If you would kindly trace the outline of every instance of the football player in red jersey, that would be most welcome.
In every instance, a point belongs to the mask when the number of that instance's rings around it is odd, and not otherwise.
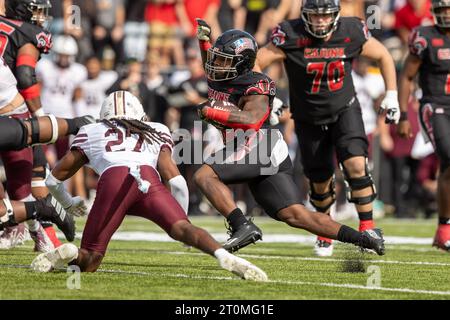
[[[262,238],[262,231],[251,221],[247,220],[234,201],[228,184],[247,183],[257,203],[261,205],[269,216],[276,220],[284,222],[293,227],[305,229],[313,233],[374,250],[380,255],[384,254],[384,241],[380,229],[372,229],[361,232],[335,222],[328,216],[315,214],[301,205],[293,178],[293,168],[288,152],[288,148],[279,129],[270,129],[269,120],[274,110],[273,103],[276,91],[274,82],[264,74],[252,71],[258,49],[255,39],[246,32],[238,30],[229,30],[223,33],[211,47],[209,43],[210,27],[203,21],[199,21],[198,36],[208,80],[208,102],[200,105],[199,110],[202,119],[214,125],[222,131],[225,147],[213,154],[195,174],[196,183],[212,204],[229,222],[230,237],[223,247],[232,252],[244,247]],[[236,108],[220,108],[219,101],[224,105],[234,104]]]
[[[83,127],[74,139],[70,150],[54,168],[46,181],[52,194],[67,210],[69,214],[86,215],[86,207],[78,197],[73,197],[65,191],[63,182],[88,163],[100,176],[94,203],[88,217],[79,249],[74,244],[64,244],[50,252],[41,254],[32,261],[32,268],[39,272],[48,272],[55,268],[62,267],[67,263],[78,266],[82,272],[95,272],[101,263],[110,240],[126,215],[137,215],[152,221],[162,228],[174,239],[183,242],[217,258],[221,267],[236,274],[245,279],[257,281],[267,281],[267,275],[260,269],[244,259],[234,256],[221,247],[206,231],[191,224],[186,215],[189,199],[189,194],[186,182],[180,173],[172,157],[173,142],[168,128],[163,124],[146,121],[147,117],[139,100],[129,92],[118,91],[111,94],[103,103],[100,114],[101,122]],[[164,185],[163,180],[169,188]]]
[[[386,87],[386,96],[381,105],[381,111],[386,111],[386,122],[397,123],[400,115],[398,100],[395,65],[391,56],[386,48],[372,37],[364,21],[354,17],[340,17],[340,0],[303,0],[301,18],[282,22],[273,30],[270,42],[258,52],[255,70],[263,70],[276,61],[284,62],[289,79],[291,111],[296,124],[296,133],[298,137],[302,162],[305,174],[310,182],[310,201],[317,211],[328,214],[335,200],[334,175],[335,170],[333,152],[335,150],[346,181],[348,201],[356,205],[360,220],[359,231],[373,229],[373,202],[376,198],[376,190],[367,165],[368,149],[368,141],[365,133],[361,110],[355,91],[351,74],[353,59],[362,56],[375,60],[379,63]],[[320,256],[332,256],[332,239],[318,237],[314,252]]]
[[[43,116],[43,112],[40,99],[40,89],[37,82],[35,70],[36,64],[42,54],[47,54],[52,46],[51,34],[42,27],[48,19],[48,13],[51,6],[49,0],[5,0],[5,16],[0,16],[0,54],[12,71],[17,79],[19,92],[25,100],[28,110],[23,108],[22,103],[13,103],[7,113],[2,113],[1,116],[11,116],[17,118],[26,118],[30,116],[28,112],[37,116]],[[8,182],[7,189],[10,197],[17,200],[32,199],[32,195],[41,198],[48,194],[44,181],[46,173],[47,162],[41,146],[19,150],[2,152]],[[43,242],[36,241],[35,250],[44,250],[46,246],[58,246],[60,243],[50,223],[43,222],[47,236],[41,235]],[[23,225],[19,225],[13,234],[13,228],[7,228],[0,239],[0,247],[11,247],[8,242],[13,241],[11,235],[20,234],[23,229]],[[43,229],[37,223],[29,222],[29,228],[33,234]],[[52,240],[45,246],[45,241]]]
[[[440,161],[440,172],[437,191],[439,222],[433,245],[443,250],[450,251],[450,122],[450,0],[432,0],[432,11],[435,21],[435,26],[417,27],[411,34],[409,44],[410,52],[404,65],[400,80],[400,101],[401,115],[398,130],[399,135],[405,138],[412,136],[410,124],[408,118],[408,102],[411,92],[412,85],[417,74],[419,74],[419,84],[423,92],[419,115],[421,128],[426,140],[432,142]]]

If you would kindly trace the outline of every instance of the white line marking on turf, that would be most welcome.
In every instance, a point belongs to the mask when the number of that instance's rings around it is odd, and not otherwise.
[[[308,257],[279,256],[251,254],[237,254],[241,257],[258,259],[271,260],[269,259],[278,260],[291,260],[310,261],[333,262],[365,262],[373,264],[374,263],[387,264],[410,265],[417,265],[440,266],[450,266],[450,263],[433,262],[421,261],[405,261],[385,260],[359,259],[342,259],[330,258]],[[204,255],[203,253],[197,252],[169,251],[161,251],[162,254],[183,255]]]
[[[114,240],[129,241],[144,241],[167,242],[174,242],[174,240],[167,235],[162,233],[154,232],[130,231],[119,231],[114,234],[112,238]],[[316,236],[309,235],[287,234],[268,234],[263,236],[263,243],[301,243],[314,244],[316,240]],[[384,238],[386,244],[397,244],[431,245],[433,239],[431,238],[407,237],[391,236],[387,236]],[[229,236],[223,233],[210,233],[218,242],[225,242]],[[77,233],[75,237],[81,238],[82,233]]]
[[[265,283],[292,285],[314,286],[318,286],[350,289],[384,291],[408,293],[438,295],[450,295],[450,291],[422,290],[418,290],[406,288],[373,287],[351,284],[326,283],[301,281],[279,280],[269,280]],[[137,271],[112,270],[106,269],[100,269],[96,272],[104,273],[123,274],[145,276],[170,277],[175,278],[181,278],[201,280],[221,280],[219,281],[228,280],[235,281],[240,279],[233,277],[205,276],[190,275],[178,273],[174,274],[170,273],[153,273]],[[30,268],[28,265],[0,265],[0,267],[7,268]],[[63,271],[66,269],[60,269]]]

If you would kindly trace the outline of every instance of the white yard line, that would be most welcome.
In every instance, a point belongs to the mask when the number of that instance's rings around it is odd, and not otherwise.
[[[114,234],[112,238],[114,240],[129,241],[144,241],[167,242],[175,242],[169,236],[163,233],[153,232],[131,231],[119,231]],[[314,244],[316,240],[316,236],[309,235],[287,234],[264,234],[262,243],[295,243]],[[432,238],[404,237],[390,236],[385,237],[386,244],[393,244],[397,245],[401,244],[430,245],[432,244]],[[224,233],[210,233],[217,241],[224,242],[227,240],[228,236]],[[77,232],[76,237],[81,238],[82,234]],[[64,236],[58,232],[59,238]]]

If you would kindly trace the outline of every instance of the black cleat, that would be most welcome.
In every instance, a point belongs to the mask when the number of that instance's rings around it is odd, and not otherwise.
[[[383,234],[381,229],[376,228],[374,229],[369,229],[361,233],[362,235],[360,240],[358,244],[357,245],[364,249],[370,249],[374,251],[379,255],[384,255],[385,253],[385,248],[384,243]]]
[[[36,200],[36,206],[35,206],[37,213],[39,219],[47,220],[53,222],[64,234],[67,240],[71,242],[75,239],[75,222],[72,215],[68,214],[56,200],[49,194],[46,198]]]
[[[229,229],[230,238],[227,241],[223,246],[224,249],[230,252],[234,252],[255,242],[262,239],[262,232],[252,221],[248,221],[235,230],[231,226],[227,229]]]

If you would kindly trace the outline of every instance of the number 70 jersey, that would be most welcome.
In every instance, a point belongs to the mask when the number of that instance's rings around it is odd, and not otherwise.
[[[173,143],[169,129],[165,125],[154,122],[148,122],[146,123],[156,130],[161,137],[163,141],[148,143],[135,134],[127,135],[126,129],[120,127],[112,129],[103,123],[90,124],[81,128],[75,138],[71,146],[71,150],[77,150],[84,154],[89,161],[88,166],[94,169],[95,172],[100,175],[110,167],[121,166],[146,165],[151,166],[156,169],[159,156],[161,149],[165,147],[172,149]]]
[[[341,17],[338,22],[337,27],[328,41],[312,37],[307,31],[303,20],[299,19],[284,21],[272,31],[271,43],[284,52],[286,58],[284,62],[289,81],[290,101],[291,110],[294,119],[316,125],[330,123],[335,121],[339,113],[356,95],[351,75],[353,59],[359,56],[363,46],[370,37],[370,33],[366,25],[362,20],[352,17]]]

